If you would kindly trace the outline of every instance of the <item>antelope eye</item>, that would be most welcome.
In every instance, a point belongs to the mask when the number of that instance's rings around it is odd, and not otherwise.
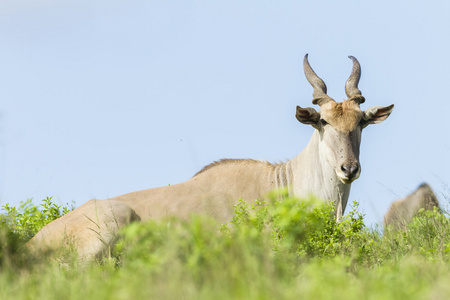
[[[324,126],[328,124],[324,119],[320,119],[320,121],[323,127]]]

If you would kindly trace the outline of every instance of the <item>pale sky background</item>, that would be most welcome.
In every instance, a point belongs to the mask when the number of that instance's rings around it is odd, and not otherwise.
[[[311,65],[328,86],[328,95],[339,101],[345,98],[344,85],[353,66],[347,55],[356,56],[362,65],[362,77],[359,86],[367,101],[361,107],[396,104],[393,113],[385,122],[365,128],[361,148],[362,175],[353,183],[349,201],[359,200],[368,224],[380,222],[392,201],[408,194],[424,181],[430,184],[443,204],[448,203],[450,192],[450,126],[449,122],[450,100],[447,89],[450,82],[450,1],[109,1],[0,0],[0,204],[16,204],[31,197],[37,202],[50,195],[61,205],[73,201],[80,205],[91,198],[103,199],[138,190],[183,182],[191,177],[205,165],[222,158],[251,158],[279,162],[293,158],[306,146],[314,129],[295,120],[295,105],[312,106],[312,88],[303,75],[302,58],[308,52]]]

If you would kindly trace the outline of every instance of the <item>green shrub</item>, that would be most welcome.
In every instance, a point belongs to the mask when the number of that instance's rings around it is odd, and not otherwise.
[[[0,266],[15,253],[18,252],[17,251],[23,243],[23,242],[19,235],[11,230],[7,223],[2,217],[0,220]]]
[[[449,240],[449,219],[436,212],[424,212],[418,215],[404,231],[380,231],[366,228],[356,202],[341,220],[336,221],[333,206],[312,198],[301,200],[284,195],[273,195],[271,201],[247,203],[241,200],[235,207],[235,217],[224,225],[205,217],[193,216],[188,220],[170,219],[133,224],[121,230],[122,239],[117,243],[112,257],[83,267],[82,273],[76,263],[67,268],[62,268],[56,263],[46,262],[34,268],[22,269],[27,276],[13,268],[1,268],[5,261],[0,259],[0,299],[87,299],[232,299],[365,299],[369,294],[371,299],[446,299],[449,295],[450,268],[448,262]],[[36,228],[26,224],[43,224],[63,211],[38,214],[33,207],[7,210],[2,217],[0,241],[9,241],[8,247],[1,246],[0,255],[8,257],[19,246],[13,243],[29,237]],[[46,207],[57,207],[49,199]],[[35,216],[38,220],[22,222]]]
[[[42,200],[42,203],[38,206],[32,203],[31,198],[25,201],[21,201],[19,207],[17,208],[8,204],[1,207],[5,213],[0,215],[4,223],[9,227],[11,231],[18,234],[22,238],[26,240],[32,237],[43,227],[47,224],[74,209],[73,205],[70,207],[58,205],[52,202],[52,197],[48,197]]]
[[[235,230],[242,232],[250,232],[254,235],[260,234],[264,231],[271,233],[274,251],[294,252],[301,257],[333,257],[339,254],[352,254],[355,250],[368,253],[372,240],[363,222],[364,217],[358,210],[358,203],[354,202],[352,210],[339,221],[335,220],[335,209],[333,204],[329,204],[312,197],[308,199],[298,199],[284,195],[281,200],[275,195],[268,204],[257,201],[253,204],[249,204],[241,200],[235,207],[235,215],[230,223]]]
[[[157,270],[173,269],[167,265],[175,264],[186,267],[185,272],[189,272],[189,277],[201,279],[219,269],[225,269],[238,263],[239,270],[236,274],[246,272],[253,276],[261,272],[272,273],[278,276],[294,276],[299,263],[306,258],[321,257],[334,257],[338,255],[353,254],[355,250],[367,253],[367,243],[361,246],[361,242],[366,242],[368,235],[363,223],[363,215],[357,212],[357,203],[352,211],[339,222],[334,219],[334,206],[312,198],[304,200],[287,197],[282,200],[274,200],[269,203],[258,201],[249,204],[241,200],[235,207],[235,215],[229,223],[221,225],[210,219],[197,216],[187,221],[172,219],[161,222],[134,223],[122,230],[122,238],[116,246],[116,253],[121,265],[139,268],[145,266]]]
[[[403,231],[390,228],[386,228],[383,238],[383,246],[392,254],[394,259],[400,260],[407,255],[411,253],[423,256],[430,260],[438,260],[448,262],[450,257],[450,219],[436,209],[432,211],[420,211],[412,220],[408,225],[406,230]],[[387,253],[383,256],[389,256]]]
[[[64,206],[58,205],[52,202],[51,197],[46,197],[39,206],[33,204],[31,199],[25,201],[21,201],[17,208],[8,204],[1,207],[4,213],[0,214],[0,265],[8,261],[21,247],[24,243],[30,239],[43,227],[50,222],[73,210],[73,205],[71,208]]]

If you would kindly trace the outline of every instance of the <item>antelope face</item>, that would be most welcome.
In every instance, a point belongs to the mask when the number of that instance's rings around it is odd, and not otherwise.
[[[347,101],[340,103],[330,101],[321,107],[319,122],[315,126],[320,134],[320,147],[319,151],[323,152],[327,160],[333,167],[337,175],[343,183],[350,183],[355,180],[360,176],[361,168],[359,160],[359,156],[362,127],[360,122],[362,119],[363,113],[357,104],[352,101]]]
[[[311,125],[318,131],[320,140],[318,147],[319,155],[325,158],[334,169],[337,176],[344,184],[349,184],[355,180],[360,176],[361,168],[359,157],[362,129],[369,125],[382,122],[389,116],[393,109],[393,105],[382,107],[378,106],[372,107],[365,111],[360,110],[360,106],[365,100],[357,86],[359,81],[361,69],[358,61],[354,57],[350,57],[353,61],[353,68],[349,79],[347,80],[345,89],[349,98],[343,102],[338,103],[326,95],[326,85],[314,72],[310,66],[306,55],[304,61],[305,74],[308,80],[314,88],[313,98],[313,104],[318,104],[321,110],[319,112],[312,108],[302,108],[297,106],[296,118],[302,123]]]

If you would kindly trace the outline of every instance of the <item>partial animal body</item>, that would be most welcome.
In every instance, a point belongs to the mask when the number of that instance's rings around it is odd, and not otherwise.
[[[305,108],[297,106],[296,117],[299,122],[310,125],[315,129],[308,145],[298,156],[283,164],[272,164],[267,162],[248,159],[240,160],[227,159],[216,162],[206,167],[189,180],[179,184],[139,191],[119,196],[106,200],[92,200],[46,226],[29,242],[29,246],[38,250],[46,247],[57,248],[64,244],[66,239],[70,236],[81,259],[90,259],[101,256],[114,242],[119,229],[133,221],[157,220],[169,216],[187,218],[193,214],[209,215],[221,222],[229,221],[233,214],[233,207],[239,199],[249,202],[266,197],[267,193],[276,188],[287,188],[291,196],[301,197],[312,194],[324,200],[333,202],[336,206],[336,218],[341,217],[345,210],[349,195],[351,183],[360,176],[361,168],[359,160],[361,133],[366,126],[384,121],[393,110],[393,105],[384,107],[376,106],[362,112],[359,105],[365,101],[358,87],[361,71],[359,62],[352,56],[353,68],[345,87],[348,99],[339,104],[326,94],[326,85],[311,68],[307,54],[304,59],[304,67],[306,78],[314,88],[313,103],[320,106],[320,112],[311,107]]]
[[[413,193],[402,199],[396,201],[392,203],[389,209],[384,218],[384,222],[385,228],[390,227],[394,229],[398,229],[405,230],[408,224],[413,218],[421,209],[426,210],[432,210],[436,207],[440,211],[439,203],[434,193],[429,185],[423,182]]]

